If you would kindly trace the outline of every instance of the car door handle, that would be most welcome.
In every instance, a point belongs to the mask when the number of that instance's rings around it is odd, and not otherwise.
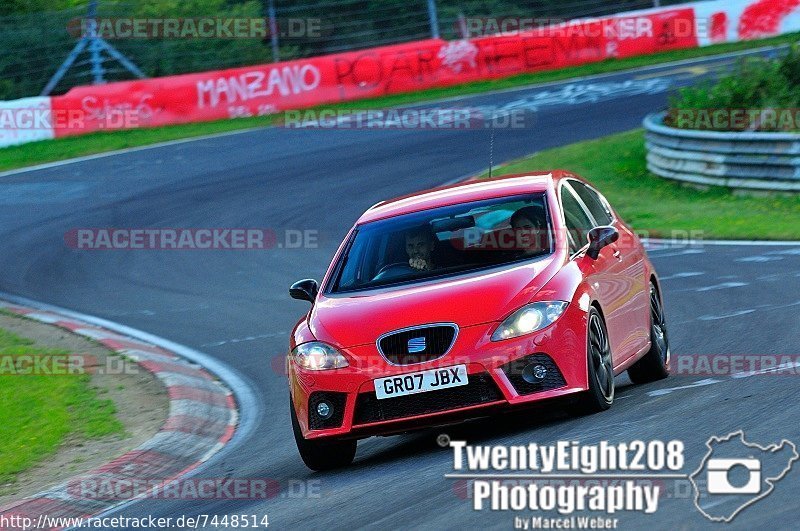
[[[613,254],[614,257],[621,260],[621,252],[618,250],[616,250]]]

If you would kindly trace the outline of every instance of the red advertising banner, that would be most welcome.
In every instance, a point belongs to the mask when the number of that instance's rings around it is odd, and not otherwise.
[[[738,36],[740,40],[756,39],[780,34],[785,19],[794,13],[797,17],[796,12],[800,6],[800,0],[757,0],[749,3],[740,17]]]
[[[477,80],[499,78],[522,73],[556,69],[617,57],[623,57],[698,45],[690,30],[685,38],[663,37],[679,24],[694,26],[692,9],[677,9],[634,18],[618,17],[580,22],[507,36],[494,36],[458,41],[428,40],[275,64],[75,88],[65,95],[52,98],[52,110],[79,109],[84,118],[78,126],[56,128],[55,137],[82,134],[98,130],[154,126],[272,114],[284,110],[453,85]]]

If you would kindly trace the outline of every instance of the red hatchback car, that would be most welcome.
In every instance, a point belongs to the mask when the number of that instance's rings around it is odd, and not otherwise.
[[[404,432],[425,426],[443,425],[488,415],[498,409],[574,394],[568,405],[586,413],[608,409],[614,400],[614,376],[626,370],[635,384],[664,378],[669,374],[670,354],[658,278],[639,239],[596,189],[566,171],[537,175],[517,175],[450,186],[379,203],[362,215],[340,246],[320,286],[313,280],[298,281],[289,290],[293,298],[309,301],[313,306],[293,330],[288,365],[292,423],[299,453],[308,467],[317,471],[351,464],[359,438]]]

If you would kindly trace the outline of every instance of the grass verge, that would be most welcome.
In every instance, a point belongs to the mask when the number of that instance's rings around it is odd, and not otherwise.
[[[359,109],[382,108],[452,97],[462,96],[599,74],[615,72],[635,68],[768,46],[782,45],[795,42],[800,38],[800,34],[796,33],[767,39],[717,45],[701,48],[671,51],[653,55],[606,61],[559,70],[524,74],[497,80],[483,81],[454,86],[331,105],[325,108],[344,109]],[[96,133],[82,136],[37,142],[0,149],[0,170],[7,170],[76,157],[179,139],[272,125],[281,115],[177,125],[155,128]]]
[[[625,220],[638,230],[648,231],[652,237],[672,237],[674,231],[702,231],[705,239],[800,240],[800,195],[739,195],[719,186],[702,190],[660,178],[647,171],[645,162],[644,131],[640,129],[544,151],[510,163],[502,168],[502,173],[519,173],[560,168],[575,172],[593,183],[609,200]]]
[[[65,375],[50,375],[14,374],[19,364],[11,364],[21,356],[37,357],[41,363],[46,364],[55,357],[61,357],[69,353],[61,350],[37,348],[32,340],[17,336],[0,328],[0,442],[0,486],[13,483],[18,474],[41,462],[56,451],[62,443],[73,437],[82,440],[124,433],[124,427],[115,416],[115,406],[111,400],[99,399],[96,392],[90,386],[88,374]]]

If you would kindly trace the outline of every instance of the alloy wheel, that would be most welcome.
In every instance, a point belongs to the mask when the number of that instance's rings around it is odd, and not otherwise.
[[[661,357],[665,364],[669,362],[669,346],[667,332],[666,321],[662,305],[655,288],[651,284],[650,289],[651,323],[651,328],[652,338],[658,350]]]
[[[609,401],[613,398],[614,392],[614,378],[611,352],[606,331],[598,315],[592,314],[589,326],[590,332],[590,355],[594,370],[594,374],[598,385],[605,399]]]

